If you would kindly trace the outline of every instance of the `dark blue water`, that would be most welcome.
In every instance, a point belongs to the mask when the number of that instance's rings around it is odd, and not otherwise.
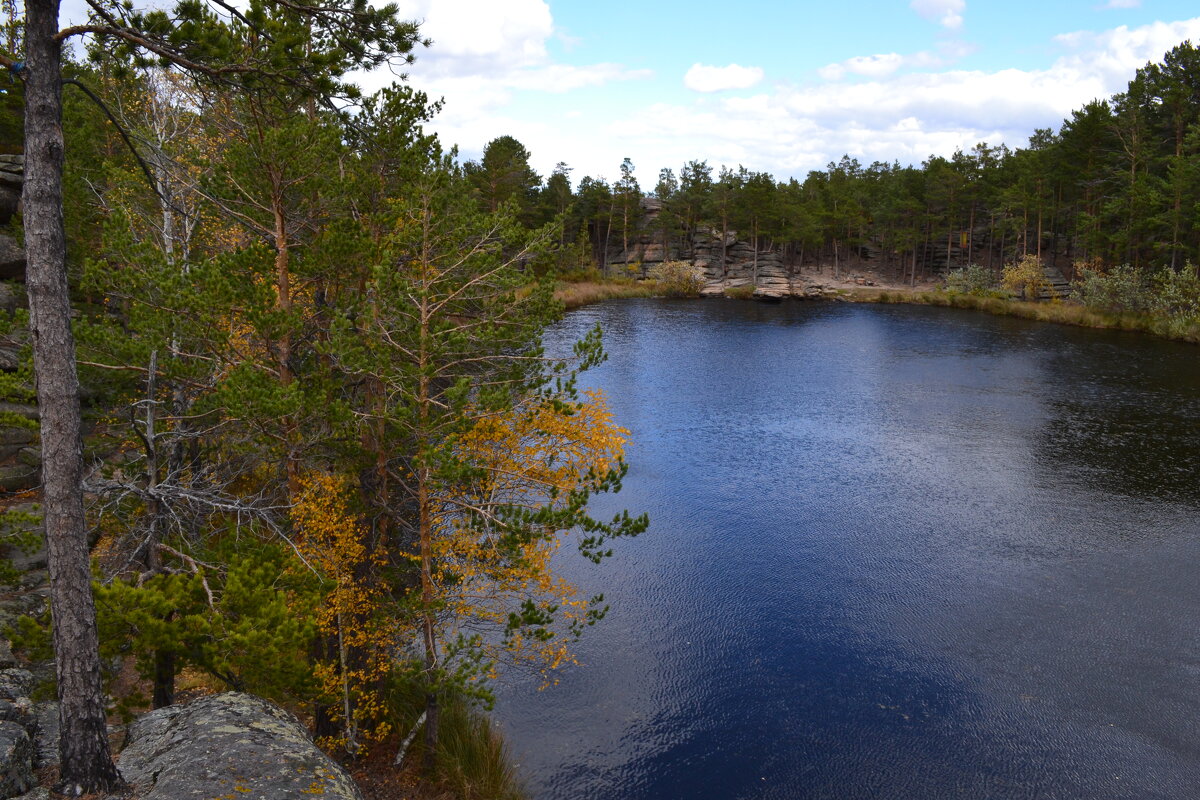
[[[562,672],[560,685],[538,692],[538,680],[515,677],[501,692],[496,713],[535,798],[1200,798],[1200,349],[1130,335],[1090,331],[939,309],[796,303],[624,301],[574,311],[552,336],[558,344],[602,322],[611,359],[587,378],[607,391],[620,422],[633,431],[625,491],[599,508],[650,512],[652,528],[599,566],[566,556],[559,566],[588,592],[604,591],[613,609],[577,648],[583,665]]]

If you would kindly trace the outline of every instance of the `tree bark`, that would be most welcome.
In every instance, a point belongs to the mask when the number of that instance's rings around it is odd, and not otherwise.
[[[27,63],[25,133],[26,168],[23,200],[32,340],[43,453],[43,514],[47,546],[61,732],[59,745],[61,761],[59,792],[73,796],[113,789],[122,783],[109,751],[82,493],[82,450],[80,408],[65,261],[65,237],[62,206],[63,137],[62,122],[61,46],[54,40],[58,25],[59,0],[26,0],[26,37]]]

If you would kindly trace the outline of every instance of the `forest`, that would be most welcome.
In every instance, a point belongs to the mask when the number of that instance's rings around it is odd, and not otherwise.
[[[848,155],[801,179],[780,180],[767,173],[697,160],[661,169],[654,187],[639,185],[630,160],[614,168],[620,178],[583,177],[573,189],[569,165],[561,163],[544,181],[529,167],[529,152],[512,137],[502,136],[489,143],[480,162],[467,164],[468,174],[487,208],[513,198],[527,223],[538,224],[565,215],[564,242],[579,244],[576,257],[602,267],[620,260],[630,238],[644,231],[643,196],[657,200],[652,236],[673,252],[685,254],[697,230],[733,231],[756,248],[780,253],[785,262],[796,266],[864,262],[899,276],[933,275],[974,264],[994,270],[1032,254],[1075,278],[1084,267],[1106,268],[1124,264],[1139,270],[1200,264],[1200,51],[1187,41],[1138,71],[1125,92],[1092,102],[1072,113],[1059,128],[1034,130],[1024,148],[983,142],[948,156],[933,155],[919,165],[875,162],[866,166]]]
[[[1185,271],[1200,263],[1200,53],[1188,42],[1138,71],[1126,92],[1075,111],[1059,130],[1037,130],[1024,148],[983,144],[917,165],[861,164],[849,155],[800,181],[693,160],[642,188],[627,158],[614,182],[590,175],[574,183],[567,163],[542,180],[519,140],[498,135],[477,160],[463,159],[424,129],[441,103],[401,83],[365,97],[345,76],[355,69],[411,60],[425,44],[416,26],[360,4],[182,4],[171,13],[97,1],[91,24],[50,35],[7,0],[1,53],[13,78],[0,95],[0,152],[26,155],[26,200],[8,231],[29,247],[28,303],[4,312],[4,333],[18,353],[1,377],[4,425],[35,432],[39,423],[10,409],[39,402],[46,493],[62,468],[61,503],[43,502],[52,563],[61,560],[48,614],[21,620],[11,638],[27,654],[57,652],[63,712],[63,790],[77,795],[117,784],[103,729],[106,716],[171,705],[186,691],[236,688],[301,712],[324,747],[349,761],[396,748],[421,726],[414,754],[431,771],[448,757],[438,732],[441,712],[490,701],[489,685],[505,668],[552,672],[571,661],[571,643],[606,613],[603,596],[584,597],[552,569],[555,552],[568,545],[597,563],[650,523],[639,514],[594,518],[588,500],[621,487],[627,433],[611,416],[603,396],[578,389],[577,375],[605,358],[597,330],[565,354],[544,351],[541,333],[563,313],[553,291],[562,276],[592,268],[611,275],[639,236],[682,258],[700,231],[732,232],[794,265],[868,263],[912,280],[974,264],[992,270],[1031,254],[1076,276],[1083,270]],[[30,137],[47,131],[27,118],[47,96],[44,66],[64,39],[79,34],[84,44],[61,64],[63,159],[60,218],[72,307],[68,357],[57,361],[27,329],[52,314],[38,277],[53,220],[28,187],[48,174]],[[58,400],[82,397],[83,440],[50,441]],[[59,396],[37,364],[79,368]],[[28,543],[26,511],[8,515],[11,545]]]
[[[571,642],[606,612],[602,597],[584,597],[551,570],[551,558],[564,542],[600,562],[612,541],[644,530],[644,516],[591,517],[589,497],[620,488],[626,432],[613,421],[602,396],[577,390],[576,375],[604,357],[595,331],[566,353],[544,353],[541,332],[562,312],[548,281],[530,281],[530,267],[549,259],[556,228],[523,225],[511,203],[484,209],[464,168],[420,127],[437,109],[422,94],[397,85],[363,98],[340,74],[420,47],[415,25],[394,22],[392,9],[265,14],[262,7],[224,22],[189,6],[193,25],[114,8],[105,32],[95,32],[83,60],[65,63],[63,203],[79,382],[37,347],[50,315],[34,237],[53,233],[53,212],[35,225],[35,154],[50,126],[29,123],[36,108],[32,37],[9,10],[7,53],[26,79],[5,92],[4,148],[25,154],[25,206],[15,222],[28,250],[28,308],[7,313],[7,336],[24,344],[3,385],[11,404],[37,402],[41,419],[41,507],[50,548],[52,632],[62,710],[62,791],[75,795],[117,785],[104,727],[106,716],[174,704],[181,685],[250,692],[299,711],[324,747],[352,761],[387,746],[393,755],[415,724],[424,732],[407,757],[431,771],[454,767],[442,731],[443,710],[469,728],[462,709],[491,700],[487,685],[502,667],[550,673],[571,660]],[[46,654],[50,613],[21,620],[12,636],[19,651]],[[84,460],[53,419],[77,419],[79,394],[83,394]],[[71,530],[71,507],[86,493],[85,530]],[[95,613],[90,609],[87,541],[93,541]],[[172,70],[147,52],[206,67]],[[8,406],[6,425],[38,428]],[[8,520],[17,545],[28,509]],[[292,67],[299,42],[311,50],[310,61]],[[68,473],[54,498],[56,469]]]

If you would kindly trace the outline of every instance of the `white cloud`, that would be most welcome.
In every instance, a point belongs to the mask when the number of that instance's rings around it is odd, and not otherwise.
[[[981,141],[1020,147],[1036,127],[1056,127],[1074,110],[1095,98],[1105,98],[1124,89],[1135,70],[1185,39],[1200,40],[1199,19],[1098,32],[1077,32],[1056,38],[1064,53],[1045,70],[1023,70],[886,73],[860,82],[781,87],[749,97],[733,97],[683,105],[658,104],[625,117],[606,134],[620,137],[623,150],[662,159],[646,167],[674,166],[692,158],[771,171],[778,176],[803,175],[807,170],[821,167],[847,153],[868,164],[872,160],[919,162],[932,154],[949,155],[957,148],[967,149]],[[894,53],[855,62],[883,74],[895,63]],[[598,163],[619,163],[619,154],[613,152]],[[829,66],[848,71],[850,62]]]
[[[839,80],[845,76],[847,69],[842,63],[835,63],[824,66],[818,69],[818,74],[824,79],[830,81],[835,81]]]
[[[842,79],[848,73],[871,78],[881,78],[891,75],[903,67],[913,67],[926,68],[940,66],[944,63],[943,59],[926,51],[910,55],[903,55],[896,53],[878,54],[867,56],[858,56],[820,68],[817,73],[826,80],[835,81]]]
[[[749,88],[761,82],[764,76],[763,70],[758,67],[744,67],[734,63],[724,67],[709,66],[696,63],[689,69],[684,78],[684,83],[687,88],[695,91],[708,93],[731,89],[742,89]]]
[[[1141,6],[1141,0],[1109,0],[1103,8],[1112,9],[1122,9],[1137,8]]]
[[[800,177],[847,153],[865,163],[876,160],[918,163],[932,154],[947,155],[982,141],[1019,147],[1036,127],[1056,127],[1076,108],[1124,89],[1135,70],[1185,39],[1200,40],[1200,19],[1066,34],[1053,40],[1060,57],[1039,70],[940,70],[970,49],[959,37],[949,37],[932,50],[909,54],[884,53],[849,59],[826,68],[830,76],[857,77],[852,82],[762,86],[748,97],[701,93],[647,106],[638,104],[633,93],[604,95],[592,87],[580,96],[553,93],[646,77],[646,73],[615,64],[567,65],[555,63],[549,55],[516,67],[493,47],[489,69],[469,74],[433,64],[422,53],[410,71],[413,83],[435,97],[446,96],[448,103],[432,125],[446,144],[461,143],[464,157],[476,157],[485,143],[503,134],[515,136],[532,151],[535,168],[546,175],[560,159],[572,165],[576,179],[584,175],[615,177],[623,156],[633,156],[642,184],[652,184],[658,169],[695,158]],[[729,67],[707,67],[717,74],[699,83],[705,88],[749,87],[763,81],[760,69],[735,81]],[[525,97],[520,110],[508,110],[516,91],[537,90],[541,111],[532,113]]]
[[[906,59],[898,53],[853,57],[845,62],[845,68],[849,71],[863,76],[879,78],[889,75],[896,71],[904,64]]]
[[[933,21],[946,28],[954,30],[960,28],[963,24],[966,5],[965,0],[911,0],[910,7],[924,18]]]
[[[939,42],[937,52],[923,51],[906,55],[892,53],[853,57],[844,61],[828,65],[819,69],[818,73],[824,80],[835,81],[840,80],[849,73],[870,78],[883,78],[893,74],[902,68],[931,69],[945,67],[974,52],[977,48],[972,44],[957,38],[949,38]]]
[[[547,58],[546,41],[555,33],[550,9],[545,0],[422,0],[399,0],[399,17],[421,21],[421,34],[432,39],[434,47],[421,56],[447,71],[464,74],[477,68],[481,62],[491,62],[510,67],[519,67],[537,63]]]

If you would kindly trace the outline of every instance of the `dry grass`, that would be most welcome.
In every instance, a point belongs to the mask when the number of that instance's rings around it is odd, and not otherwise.
[[[904,303],[975,310],[997,315],[1018,317],[1038,321],[1100,329],[1110,329],[1141,332],[1184,342],[1200,343],[1200,328],[1193,326],[1182,329],[1170,325],[1169,321],[1152,315],[1133,313],[1107,313],[1091,310],[1078,303],[1057,301],[1039,302],[968,295],[937,290],[916,292],[904,291],[850,292],[847,297],[857,302]]]
[[[577,282],[561,282],[555,292],[555,297],[563,302],[568,310],[592,303],[610,299],[640,297],[653,297],[659,295],[657,283],[650,281],[636,281],[624,279],[612,279],[599,281],[589,280]]]

